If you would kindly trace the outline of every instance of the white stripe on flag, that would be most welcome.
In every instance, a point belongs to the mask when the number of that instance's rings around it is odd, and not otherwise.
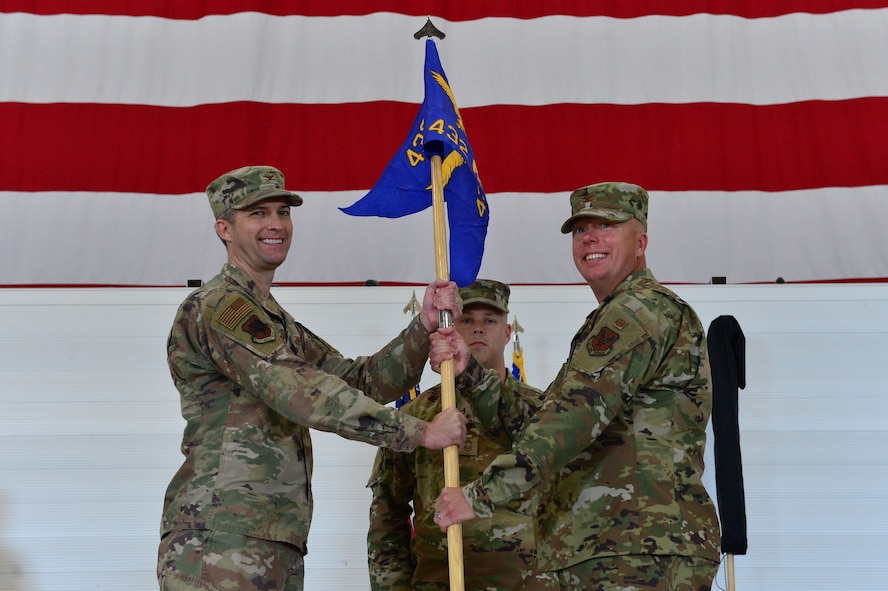
[[[530,20],[492,19],[438,24],[448,35],[438,48],[463,107],[503,104],[608,103],[612,104],[726,102],[763,105],[809,100],[829,100],[888,95],[888,8],[815,15],[798,13],[772,18],[746,19],[728,15],[654,16],[631,19],[554,16]],[[417,26],[417,17],[386,13],[357,17],[324,18],[247,13],[185,21],[148,17],[0,14],[0,101],[39,102],[81,102],[186,106],[234,101],[331,104],[385,100],[419,103],[421,99],[422,46],[411,37]]]

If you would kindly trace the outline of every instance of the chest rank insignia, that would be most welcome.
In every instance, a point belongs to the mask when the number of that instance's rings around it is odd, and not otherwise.
[[[608,353],[611,349],[612,345],[619,339],[620,335],[609,327],[602,327],[598,333],[587,342],[587,348],[590,355],[602,355]]]
[[[252,336],[253,341],[259,344],[267,343],[273,341],[275,338],[272,328],[260,319],[254,314],[247,319],[242,326],[242,329]]]

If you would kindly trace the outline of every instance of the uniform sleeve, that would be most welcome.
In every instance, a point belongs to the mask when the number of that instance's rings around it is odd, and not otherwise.
[[[410,541],[412,536],[411,515],[412,511],[411,502],[414,496],[416,486],[415,479],[408,465],[412,454],[395,452],[387,449],[378,449],[371,477],[368,484],[372,494],[369,516],[370,523],[367,537],[369,576],[372,591],[410,591],[415,565],[410,552]]]
[[[333,432],[346,438],[400,450],[413,450],[420,444],[425,427],[424,422],[396,411],[373,400],[333,371],[343,372],[356,385],[387,380],[384,370],[378,376],[373,369],[386,366],[382,359],[397,354],[390,342],[373,361],[354,366],[344,361],[334,361],[332,353],[319,361],[311,352],[311,360],[296,354],[263,311],[239,294],[230,294],[205,315],[209,324],[206,334],[209,350],[215,364],[221,372],[288,420],[317,430]],[[357,378],[361,372],[374,373],[374,377]],[[319,346],[313,344],[305,349],[314,352]]]
[[[419,382],[430,351],[429,333],[421,323],[419,317],[415,317],[403,331],[373,356],[363,356],[352,359],[344,358],[331,346],[318,336],[300,325],[301,336],[299,345],[306,360],[315,364],[322,371],[339,377],[350,386],[362,391],[366,395],[383,404],[394,401]]]
[[[653,351],[652,340],[643,326],[630,314],[624,314],[618,307],[615,312],[597,319],[594,330],[574,348],[561,373],[547,390],[545,402],[516,441],[511,452],[495,459],[478,480],[464,487],[464,495],[479,516],[490,516],[495,507],[517,497],[542,482],[553,479],[580,453],[598,439],[643,382]]]
[[[510,375],[503,379],[494,371],[484,369],[473,357],[469,366],[459,377],[458,387],[472,406],[473,417],[489,432],[495,434],[504,431],[513,442],[526,427],[532,416],[541,408],[545,394],[538,389],[520,382]]]

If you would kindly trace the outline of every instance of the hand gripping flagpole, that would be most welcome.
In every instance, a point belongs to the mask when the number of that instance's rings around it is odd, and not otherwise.
[[[446,227],[442,157],[435,153],[431,158],[431,175],[436,279],[450,280]],[[464,572],[462,528],[460,523],[449,525],[447,530],[449,577],[451,591],[464,591]],[[442,399],[442,411],[456,406],[455,381],[453,359],[443,361],[440,367]],[[459,471],[458,446],[452,445],[444,448],[444,478],[446,487],[460,487]],[[443,39],[445,35],[436,28],[428,18],[422,29],[413,35],[417,38],[436,36]],[[452,325],[452,319],[448,310],[439,311],[439,327],[448,327]]]

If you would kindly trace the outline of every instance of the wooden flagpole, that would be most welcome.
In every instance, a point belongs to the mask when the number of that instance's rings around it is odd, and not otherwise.
[[[441,155],[435,154],[430,157],[431,170],[436,278],[450,281],[447,243],[443,176]],[[451,591],[464,591],[464,570],[462,529],[461,524],[452,524],[447,529],[449,579]],[[442,399],[442,411],[456,406],[455,379],[452,360],[445,360],[440,367]],[[458,446],[452,445],[444,448],[444,478],[446,487],[460,487]],[[444,40],[445,34],[436,28],[429,17],[423,27],[413,35],[418,40],[424,37],[437,37]],[[453,320],[448,311],[439,311],[439,327],[450,327]]]
[[[438,154],[431,156],[432,186],[432,198],[434,229],[434,242],[437,279],[449,280],[449,271],[443,188],[442,157]],[[449,574],[451,591],[464,591],[464,571],[462,533],[461,524],[452,524],[447,529]],[[455,381],[453,360],[445,360],[441,366],[442,410],[456,406]],[[444,474],[446,487],[460,487],[458,446],[452,445],[444,448]],[[439,326],[446,327],[452,325],[452,319],[448,311],[440,311],[439,316]]]
[[[727,587],[727,591],[735,591],[734,570],[734,560],[733,562],[734,555],[729,552],[726,556],[726,569]]]

